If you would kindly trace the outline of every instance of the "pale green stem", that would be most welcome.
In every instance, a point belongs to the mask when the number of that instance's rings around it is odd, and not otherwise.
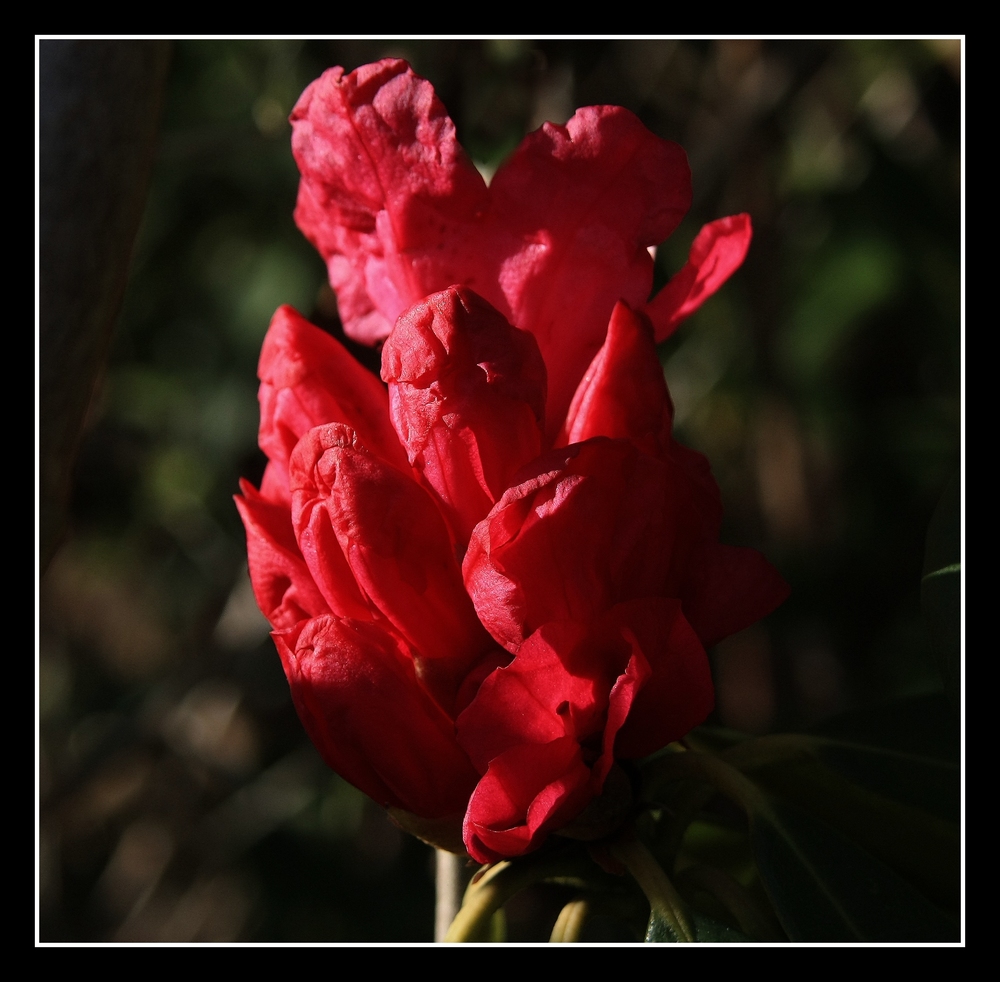
[[[507,923],[506,914],[503,908],[494,912],[490,921],[488,940],[493,943],[504,943],[507,939]]]
[[[455,917],[443,940],[447,942],[458,942],[487,940],[490,936],[490,922],[493,915],[514,895],[532,884],[549,878],[570,879],[577,883],[587,879],[588,873],[596,868],[585,855],[572,854],[559,856],[531,856],[498,863],[476,875],[467,888],[462,906]]]
[[[642,842],[633,837],[623,836],[611,846],[611,853],[623,863],[638,883],[650,903],[651,915],[659,914],[673,930],[679,941],[692,943],[695,939],[694,932],[681,897],[655,858]]]
[[[585,923],[590,911],[590,906],[588,900],[581,898],[577,898],[564,906],[557,919],[550,936],[550,943],[570,943],[579,941]]]
[[[463,905],[454,918],[443,939],[446,942],[459,942],[475,940],[488,936],[490,922],[494,914],[512,896],[534,880],[533,872],[504,862],[495,874],[492,869],[478,883],[470,884]]]
[[[436,891],[435,920],[434,941],[439,942],[444,940],[449,926],[460,908],[463,886],[463,871],[462,858],[456,854],[440,849],[436,849],[435,879]]]

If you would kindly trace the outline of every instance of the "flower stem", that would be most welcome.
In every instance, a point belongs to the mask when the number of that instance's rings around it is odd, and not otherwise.
[[[519,857],[512,861],[504,861],[486,869],[482,875],[473,879],[466,891],[463,903],[443,938],[447,942],[462,942],[486,940],[490,937],[490,923],[493,916],[511,897],[532,884],[551,878],[570,880],[578,887],[586,884],[587,879],[596,868],[585,854],[573,852],[568,854]]]
[[[500,863],[489,871],[480,881],[469,885],[463,904],[453,919],[442,940],[446,942],[459,942],[481,940],[487,936],[489,924],[495,912],[515,893],[532,881],[532,877],[526,877],[520,867],[507,863]]]
[[[665,921],[681,942],[693,942],[696,938],[681,897],[655,858],[643,843],[632,834],[626,833],[611,846],[612,854],[623,863],[638,883],[649,901],[651,910],[651,921],[657,915]]]
[[[590,904],[585,898],[577,898],[564,906],[561,911],[551,932],[550,943],[569,943],[579,941],[583,927],[590,912]]]
[[[461,903],[463,887],[463,875],[462,858],[456,854],[440,849],[436,849],[435,879],[436,889],[435,922],[434,938],[436,942],[443,941],[450,925],[458,911]]]

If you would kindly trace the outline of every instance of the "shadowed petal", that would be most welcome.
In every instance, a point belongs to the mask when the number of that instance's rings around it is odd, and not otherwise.
[[[333,338],[306,320],[287,304],[274,314],[262,348],[258,372],[261,382],[259,393],[260,409],[259,444],[272,463],[268,486],[261,488],[266,497],[284,494],[276,499],[287,502],[288,460],[299,439],[315,426],[336,422],[349,424],[371,450],[397,466],[405,466],[405,457],[389,421],[387,393],[376,377],[364,368]]]
[[[715,542],[705,542],[693,557],[686,578],[682,594],[685,615],[704,645],[708,647],[756,622],[777,608],[790,595],[790,588],[774,567],[756,550],[725,545]]]
[[[644,598],[620,605],[608,615],[632,646],[633,656],[645,663],[641,686],[631,693],[627,710],[623,706],[616,714],[622,718],[614,745],[615,758],[632,759],[645,756],[680,738],[705,721],[714,706],[714,689],[707,655],[698,637],[683,615],[679,601],[665,598]],[[615,711],[614,695],[609,713],[609,735]]]
[[[312,578],[296,542],[288,508],[265,500],[248,481],[240,481],[243,497],[236,496],[235,501],[246,530],[248,559],[251,581],[258,605],[273,627],[279,630],[290,627],[303,619],[328,612],[329,608]]]
[[[478,776],[454,738],[454,724],[418,683],[405,643],[385,624],[348,620],[329,615],[298,623],[294,628],[273,634],[301,721],[328,765],[377,802],[432,819],[462,811]]]

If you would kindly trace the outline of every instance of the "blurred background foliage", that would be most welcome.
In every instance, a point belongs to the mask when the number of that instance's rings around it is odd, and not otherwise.
[[[578,105],[613,103],[633,109],[653,131],[686,147],[695,177],[693,211],[657,256],[657,286],[679,268],[700,225],[722,215],[748,210],[756,232],[743,270],[661,350],[681,440],[709,455],[727,507],[724,541],[761,548],[792,583],[792,597],[779,612],[712,651],[718,694],[714,722],[756,733],[807,726],[840,711],[941,688],[918,607],[925,530],[941,490],[960,464],[960,41],[736,41],[175,41],[154,177],[108,370],[91,410],[75,476],[69,534],[42,581],[39,666],[40,792],[39,907],[41,940],[302,941],[430,940],[433,916],[432,853],[321,764],[296,719],[276,653],[248,586],[243,532],[231,499],[241,475],[258,482],[265,461],[256,447],[256,359],[272,312],[287,302],[336,334],[336,307],[321,261],[291,221],[297,186],[287,117],[302,88],[332,64],[350,69],[387,55],[403,56],[434,84],[475,164],[488,177],[528,130],[547,120],[564,123]],[[528,938],[546,916],[544,892],[508,909],[510,936]]]

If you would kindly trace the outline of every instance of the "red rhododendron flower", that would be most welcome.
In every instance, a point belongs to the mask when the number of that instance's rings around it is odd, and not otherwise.
[[[713,693],[705,647],[761,618],[785,598],[787,586],[758,552],[720,545],[721,501],[706,459],[672,439],[671,404],[655,348],[740,265],[750,242],[747,215],[713,221],[696,237],[688,263],[651,301],[652,247],[671,234],[690,204],[690,172],[682,149],[649,133],[632,113],[617,107],[585,107],[564,127],[547,124],[527,138],[487,186],[455,140],[454,126],[430,86],[401,61],[386,60],[348,74],[332,68],[306,90],[293,112],[293,150],[302,175],[295,219],[326,260],[347,334],[382,347],[382,386],[334,340],[286,306],[275,314],[260,357],[260,445],[270,459],[259,491],[244,481],[238,505],[246,527],[251,577],[258,602],[270,621],[300,718],[329,765],[381,804],[417,818],[441,842],[461,827],[465,848],[480,862],[521,854],[538,846],[551,831],[597,836],[590,803],[627,784],[615,762],[643,757],[687,733],[711,712]]]

